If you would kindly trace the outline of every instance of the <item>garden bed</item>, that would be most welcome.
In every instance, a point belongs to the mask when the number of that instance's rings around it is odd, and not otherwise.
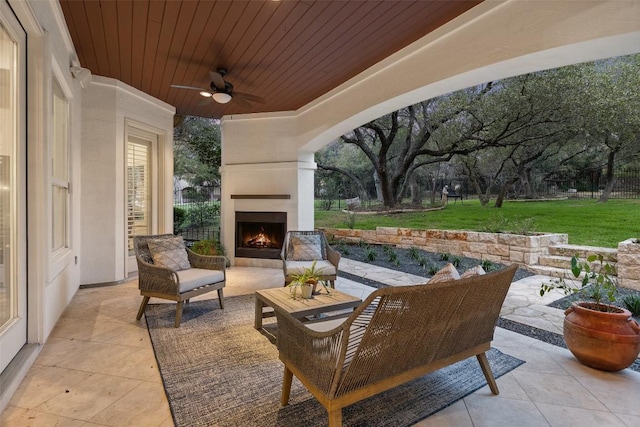
[[[332,243],[332,247],[341,253],[344,257],[354,260],[423,277],[429,278],[448,263],[452,263],[460,273],[480,264],[488,272],[502,268],[507,265],[478,259],[452,255],[445,253],[434,253],[415,248],[409,249],[395,247],[388,245],[380,245],[363,243],[355,244],[348,244],[341,241]],[[518,268],[514,281],[534,275],[534,274],[522,268]]]

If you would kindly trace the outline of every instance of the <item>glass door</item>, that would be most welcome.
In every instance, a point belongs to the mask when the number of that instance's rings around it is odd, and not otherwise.
[[[127,186],[126,190],[127,224],[127,243],[128,247],[127,258],[127,273],[136,272],[137,268],[133,246],[133,237],[137,235],[145,235],[154,234],[157,227],[157,201],[156,190],[157,174],[154,166],[157,162],[158,135],[128,124],[127,128]]]
[[[25,117],[26,83],[25,53],[26,45],[24,32],[7,4],[5,0],[0,0],[0,371],[4,370],[26,342],[27,331],[26,268],[24,221],[26,217],[25,207],[25,164],[23,155],[26,145]]]

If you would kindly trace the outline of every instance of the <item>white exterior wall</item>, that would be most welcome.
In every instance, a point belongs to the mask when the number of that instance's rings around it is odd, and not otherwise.
[[[288,222],[288,229],[313,229],[313,177],[301,170],[297,185],[289,182],[281,186],[278,180],[252,166],[260,163],[299,160],[313,162],[313,153],[341,135],[371,120],[411,104],[488,81],[569,64],[640,52],[640,2],[631,0],[593,1],[512,1],[500,2],[487,0],[463,15],[374,66],[327,94],[294,112],[267,114],[254,114],[224,117],[222,121],[222,223],[222,239],[228,250],[233,244],[233,224],[228,223],[237,205],[229,196],[240,189],[226,181],[233,178],[225,173],[231,167],[248,171],[243,177],[249,188],[241,189],[250,195],[269,182],[268,191],[274,194],[285,193],[296,187],[297,198],[291,200],[296,215]],[[250,183],[257,184],[252,191]]]
[[[128,264],[126,208],[126,161],[127,157],[126,124],[138,125],[142,128],[160,136],[157,152],[158,164],[151,166],[158,174],[159,182],[154,184],[158,190],[152,210],[154,214],[154,233],[172,232],[173,170],[173,119],[175,108],[114,79],[94,76],[83,96],[82,135],[82,206],[83,210],[81,231],[83,251],[81,284],[96,284],[123,281],[132,270]]]

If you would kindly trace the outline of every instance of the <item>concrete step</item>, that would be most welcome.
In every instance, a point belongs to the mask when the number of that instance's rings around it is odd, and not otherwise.
[[[527,270],[537,274],[549,276],[549,277],[562,278],[575,280],[570,270],[571,269],[554,267],[550,266],[531,265],[527,266]]]
[[[540,255],[538,261],[538,265],[542,267],[552,267],[564,269],[571,269],[571,256],[549,255]]]
[[[617,262],[617,248],[607,248],[588,246],[564,244],[562,245],[549,246],[549,255],[569,257],[570,258],[575,255],[583,259],[589,255],[598,254],[602,254],[605,261],[613,262]]]

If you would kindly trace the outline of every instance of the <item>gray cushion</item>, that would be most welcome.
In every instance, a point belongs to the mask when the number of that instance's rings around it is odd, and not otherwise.
[[[179,293],[184,293],[202,286],[224,281],[225,277],[223,272],[218,270],[210,270],[206,269],[190,268],[190,269],[178,271],[176,273],[180,281]]]
[[[310,261],[323,259],[320,235],[314,234],[310,235],[291,235],[291,243],[292,251],[290,259],[297,261]]]
[[[154,264],[170,268],[176,271],[191,268],[182,237],[179,236],[172,238],[152,239],[148,241],[148,247],[153,259]]]
[[[287,276],[294,275],[302,274],[305,268],[309,268],[313,265],[313,261],[286,261],[286,268],[285,272]],[[327,276],[336,276],[336,268],[329,261],[325,260],[318,260],[316,263],[315,269],[320,275]]]

